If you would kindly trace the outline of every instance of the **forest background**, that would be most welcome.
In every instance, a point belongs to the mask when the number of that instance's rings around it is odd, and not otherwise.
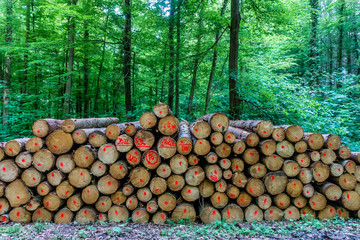
[[[16,137],[31,136],[31,123],[38,118],[76,118],[116,116],[123,121],[133,121],[159,101],[169,104],[176,116],[192,121],[203,114],[218,111],[224,112],[237,119],[261,119],[270,120],[277,124],[298,124],[309,132],[331,133],[340,135],[344,143],[354,151],[360,151],[360,61],[359,57],[360,3],[355,0],[131,0],[0,0],[0,70],[1,118],[0,141]]]

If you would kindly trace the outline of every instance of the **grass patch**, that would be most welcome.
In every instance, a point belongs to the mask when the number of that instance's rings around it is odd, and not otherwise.
[[[41,222],[29,224],[23,224],[15,223],[0,225],[0,239],[6,238],[17,239],[35,239],[39,237],[46,239],[99,239],[110,238],[161,239],[173,238],[192,239],[196,238],[227,239],[232,239],[246,237],[291,238],[321,238],[328,237],[324,233],[341,238],[351,237],[354,238],[360,238],[360,219],[349,219],[345,221],[339,217],[329,220],[308,219],[297,221],[291,221],[267,222],[267,221],[247,223],[247,222],[238,223],[236,222],[230,223],[219,221],[209,224],[202,224],[192,223],[187,220],[180,221],[177,223],[169,221],[164,225],[124,223],[92,223],[83,225],[77,224],[63,225]]]

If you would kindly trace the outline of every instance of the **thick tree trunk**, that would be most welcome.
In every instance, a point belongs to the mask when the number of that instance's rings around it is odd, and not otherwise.
[[[164,55],[162,71],[162,76],[160,92],[160,102],[163,102],[164,94],[164,88],[166,72],[167,55],[166,52],[167,54],[166,49],[167,51],[167,45],[165,41],[164,48]]]
[[[181,10],[182,0],[178,0],[177,10],[176,27],[177,32],[176,49],[176,64],[175,83],[175,116],[178,117],[179,115],[179,82],[180,60],[180,56],[181,38],[180,40],[181,34],[181,28],[180,30],[181,24],[180,26]]]
[[[73,67],[74,63],[75,49],[74,45],[75,41],[75,33],[76,35],[75,28],[75,16],[70,16],[69,19],[69,48],[68,69],[68,77],[66,85],[65,93],[64,106],[65,113],[66,115],[70,114],[71,98],[71,93],[73,77],[74,76],[73,72],[74,68]],[[77,4],[77,0],[71,0],[70,5],[75,5]]]
[[[124,63],[123,70],[125,90],[125,103],[126,113],[128,113],[133,110],[132,109],[131,88],[131,0],[125,0],[125,25],[123,42],[124,52]]]
[[[98,108],[100,104],[99,100],[101,99],[100,94],[101,90],[100,85],[100,80],[103,67],[105,55],[106,45],[106,32],[109,16],[107,14],[104,29],[105,29],[104,34],[103,42],[102,55],[100,63],[98,75],[96,83],[96,90],[94,108],[94,112],[96,113],[98,112]],[[124,56],[125,58],[125,55]]]
[[[173,108],[174,96],[174,59],[175,55],[174,46],[174,24],[175,4],[175,0],[170,0],[170,6],[169,27],[169,32],[168,36],[169,46],[169,54],[170,58],[169,65],[169,71],[168,92],[168,103],[167,103],[171,109]]]
[[[318,0],[310,0],[311,20],[311,26],[310,47],[310,53],[309,66],[311,74],[312,75],[314,79],[314,83],[318,85],[319,84],[318,79],[318,49],[317,38],[318,18],[318,12],[319,4]]]
[[[195,92],[196,83],[197,77],[197,73],[200,63],[200,59],[201,43],[203,27],[202,24],[203,20],[202,19],[202,9],[200,9],[198,25],[197,43],[196,46],[196,55],[194,61],[193,71],[192,76],[192,82],[191,87],[189,100],[188,107],[188,114],[191,115],[192,113],[193,104],[193,100]]]
[[[354,34],[353,33],[354,39],[354,47],[355,63],[357,63],[359,60],[359,51],[360,51],[359,47],[358,36],[357,37],[358,32],[355,24],[354,26],[354,30],[353,28]],[[358,75],[360,75],[360,66],[357,66],[360,64],[356,64],[356,73]],[[355,84],[357,84],[356,81]]]
[[[217,60],[218,54],[217,47],[221,32],[220,31],[220,27],[221,27],[218,23],[217,26],[217,32],[215,38],[214,53],[213,51],[212,65],[210,74],[209,79],[206,96],[205,109],[205,113],[206,115],[210,106],[211,90],[214,78],[216,71]],[[222,17],[224,14],[229,0],[224,0],[220,15]]]
[[[237,91],[238,69],[238,59],[239,37],[240,13],[239,9],[240,7],[239,0],[231,0],[231,16],[230,39],[229,62],[229,107],[230,112],[233,117],[238,118],[239,114],[239,103],[240,105],[239,95]]]
[[[84,48],[84,61],[83,66],[84,70],[83,81],[83,88],[84,88],[82,92],[83,110],[83,117],[89,117],[89,101],[85,98],[88,96],[89,90],[89,76],[90,72],[89,61],[88,45],[89,37],[88,21],[84,21],[84,43],[85,41]],[[86,3],[85,2],[87,8],[87,1]]]
[[[29,48],[29,46],[28,44],[30,40],[30,21],[31,15],[30,17],[31,7],[30,2],[29,0],[26,4],[26,18],[25,29],[26,29],[25,33],[25,37],[26,47]],[[24,56],[24,69],[21,86],[21,93],[26,93],[26,85],[28,78],[28,52],[29,52],[27,48],[25,55]]]
[[[11,74],[11,54],[7,54],[5,58],[4,76],[3,91],[3,104],[2,119],[2,123],[6,126],[8,125],[8,121],[7,117],[8,113],[8,106],[10,86]],[[6,3],[6,28],[5,41],[8,46],[12,43],[12,31],[13,31],[12,27],[13,25],[12,21],[13,15],[12,17],[13,11],[13,1],[11,0],[7,0]]]
[[[338,26],[339,32],[338,50],[337,57],[337,64],[339,69],[343,68],[342,67],[343,49],[343,39],[344,25],[343,27],[344,21],[344,16],[345,0],[341,0],[340,2],[339,15],[339,28]]]

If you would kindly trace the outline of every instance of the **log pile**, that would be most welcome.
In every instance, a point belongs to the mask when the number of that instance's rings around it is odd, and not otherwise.
[[[0,223],[50,221],[58,223],[105,221],[126,222],[130,217],[133,222],[152,222],[158,224],[165,223],[167,219],[177,222],[184,219],[208,223],[220,220],[229,221],[253,221],[291,219],[296,220],[305,217],[327,219],[337,216],[345,218],[360,216],[360,153],[350,151],[348,147],[342,146],[340,137],[332,134],[306,133],[297,125],[274,126],[270,121],[252,120],[240,120],[230,121],[226,115],[218,112],[203,116],[190,124],[185,120],[174,117],[166,104],[159,103],[153,107],[153,111],[144,113],[137,122],[121,123],[115,118],[71,119],[66,120],[44,119],[35,121],[32,127],[34,137],[17,139],[0,144]]]

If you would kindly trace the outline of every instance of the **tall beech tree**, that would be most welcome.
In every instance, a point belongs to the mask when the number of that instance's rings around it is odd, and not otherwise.
[[[8,106],[10,86],[11,76],[11,70],[12,58],[9,49],[5,56],[4,73],[3,94],[3,105],[2,118],[2,122],[6,127],[8,124]],[[6,24],[5,43],[9,48],[12,43],[13,37],[13,0],[6,0]]]
[[[175,59],[174,38],[174,21],[175,9],[176,5],[175,4],[175,0],[170,0],[170,4],[169,25],[169,31],[168,35],[169,49],[169,69],[168,90],[168,105],[172,108],[173,108],[174,98],[174,65]]]
[[[75,48],[74,43],[75,45],[75,33],[76,35],[75,26],[75,15],[73,14],[69,17],[68,21],[69,25],[68,29],[69,33],[68,50],[69,48],[68,59],[68,71],[67,69],[68,75],[65,91],[64,107],[65,115],[66,115],[70,114],[70,110],[71,106],[70,102],[71,100],[72,88],[74,73],[73,74],[74,68]],[[74,11],[73,6],[77,5],[77,0],[69,0],[69,4],[71,11]]]
[[[229,108],[231,113],[234,117],[238,117],[240,113],[239,112],[239,106],[240,102],[239,97],[237,86],[238,76],[238,65],[239,37],[240,15],[240,0],[231,0],[231,16],[230,37],[229,60]]]
[[[132,109],[131,88],[131,34],[131,0],[125,0],[125,12],[124,10],[125,18],[124,34],[123,41],[123,52],[124,58],[123,56],[124,61],[123,66],[123,73],[125,89],[125,101],[126,113],[128,114]],[[128,120],[132,118],[128,115]]]
[[[211,92],[212,87],[216,71],[217,62],[218,56],[218,51],[217,47],[221,32],[221,23],[220,25],[217,21],[216,25],[217,31],[215,37],[215,44],[213,48],[213,51],[212,64],[209,79],[206,96],[205,109],[205,113],[207,113],[209,109],[210,106]],[[220,14],[220,17],[223,17],[224,14],[229,1],[230,0],[224,0],[223,3]]]

